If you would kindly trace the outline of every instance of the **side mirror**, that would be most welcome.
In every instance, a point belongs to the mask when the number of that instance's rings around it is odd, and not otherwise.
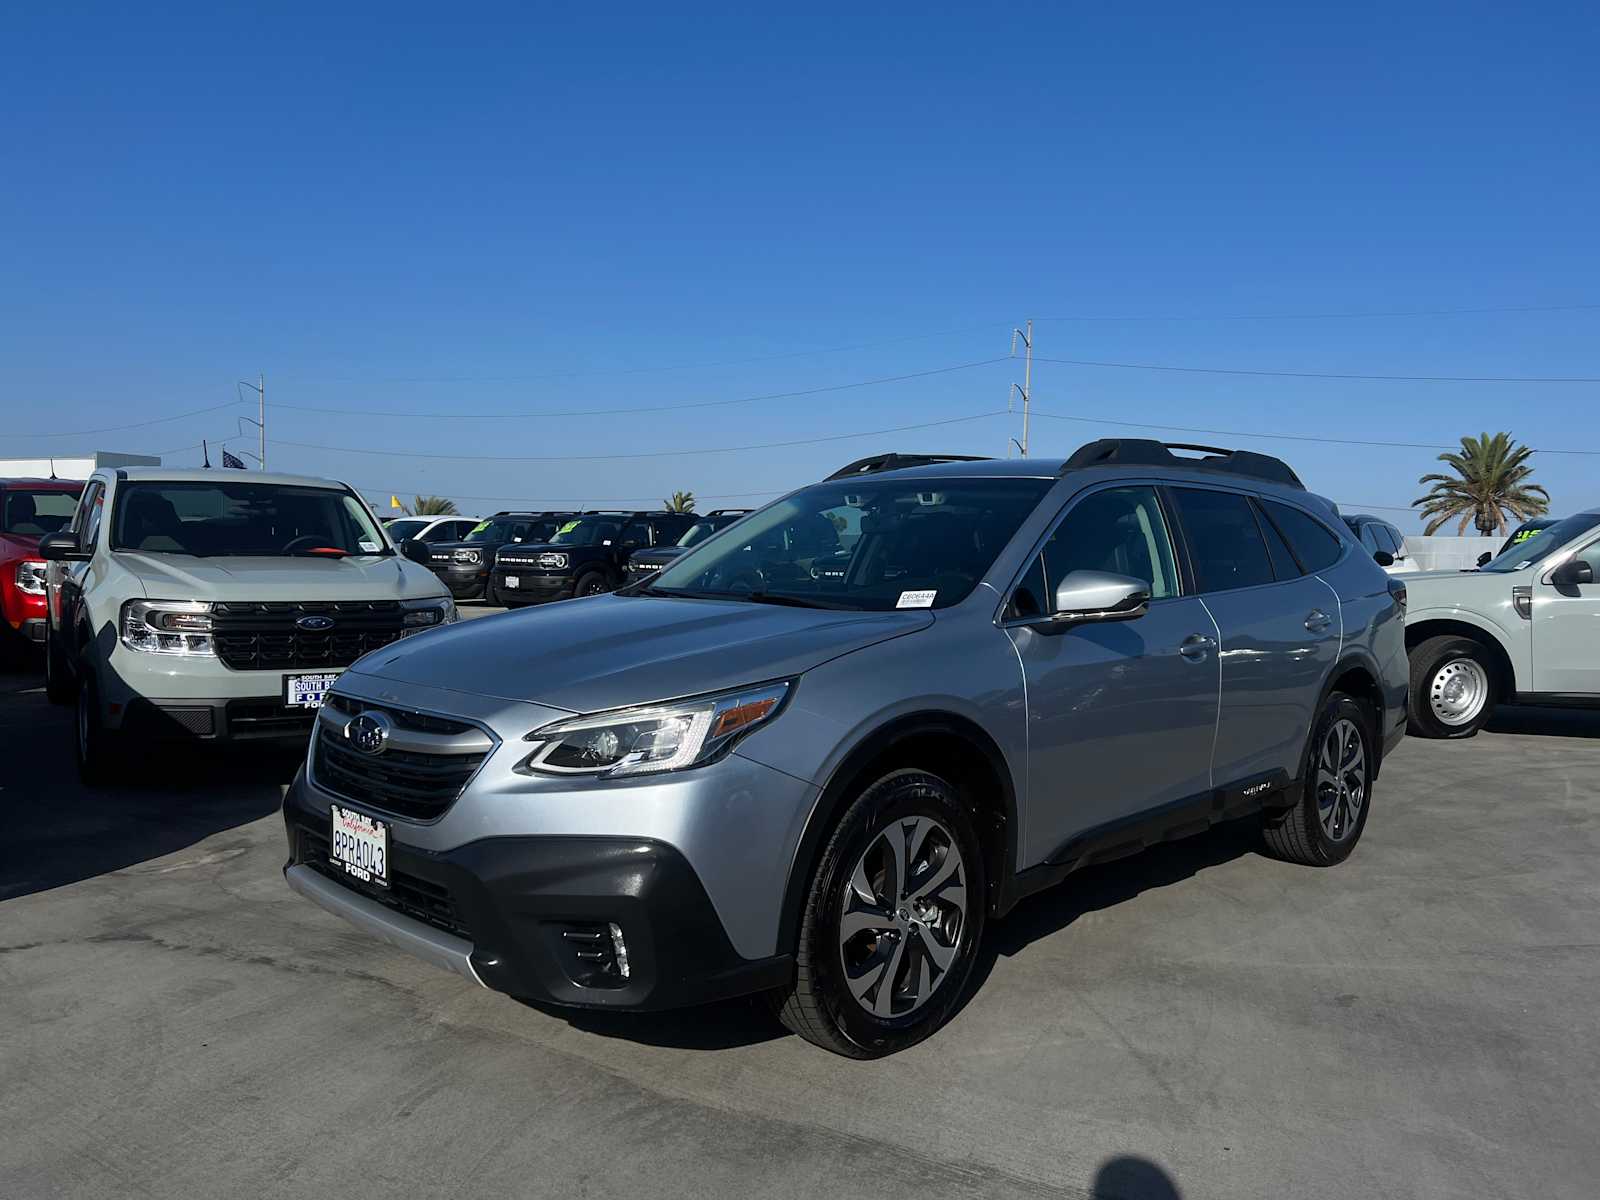
[[[1593,568],[1587,561],[1574,559],[1564,563],[1553,572],[1551,577],[1552,583],[1561,586],[1571,586],[1592,584],[1594,580]]]
[[[400,547],[401,554],[411,561],[426,565],[431,564],[431,553],[427,544],[420,539],[409,538],[402,541]]]
[[[92,556],[91,552],[80,549],[77,535],[70,532],[59,532],[43,536],[39,542],[39,553],[42,558],[49,561],[88,561]]]
[[[1077,570],[1067,574],[1057,586],[1051,620],[1057,623],[1070,623],[1129,620],[1146,614],[1151,597],[1146,582],[1130,577],[1090,570]]]
[[[1373,557],[1375,562],[1381,567],[1387,568],[1394,565],[1395,561],[1394,555],[1387,551],[1383,550],[1374,551]]]
[[[1493,560],[1493,555],[1488,552],[1483,552],[1478,558],[1476,564],[1480,568],[1486,565]]]

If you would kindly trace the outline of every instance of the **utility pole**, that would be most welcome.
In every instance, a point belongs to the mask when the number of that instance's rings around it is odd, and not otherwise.
[[[239,381],[238,388],[248,387],[258,392],[258,406],[259,420],[244,417],[240,417],[241,421],[248,421],[258,426],[259,450],[257,457],[260,468],[264,470],[266,466],[265,449],[265,389],[264,372],[258,376],[259,382]]]
[[[1028,456],[1029,423],[1029,410],[1031,398],[1031,364],[1033,351],[1032,338],[1032,329],[1033,323],[1031,319],[1026,322],[1026,329],[1014,328],[1010,354],[1014,357],[1017,343],[1020,338],[1025,348],[1025,373],[1024,382],[1020,389],[1013,383],[1012,390],[1021,394],[1023,420],[1021,441],[1011,440],[1017,445],[1022,457]]]

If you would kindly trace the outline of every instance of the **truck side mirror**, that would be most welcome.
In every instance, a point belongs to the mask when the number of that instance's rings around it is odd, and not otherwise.
[[[1563,564],[1553,572],[1551,578],[1553,583],[1560,586],[1571,586],[1592,584],[1594,581],[1593,568],[1586,560],[1573,559]]]
[[[409,538],[402,541],[400,548],[401,554],[411,561],[426,565],[431,563],[431,553],[426,543],[416,538]]]
[[[47,561],[88,561],[92,556],[92,552],[80,549],[77,534],[70,532],[59,532],[43,536],[38,543],[40,556]]]
[[[1381,549],[1374,552],[1373,557],[1375,562],[1381,567],[1387,568],[1394,565],[1395,561],[1394,555],[1387,551]]]

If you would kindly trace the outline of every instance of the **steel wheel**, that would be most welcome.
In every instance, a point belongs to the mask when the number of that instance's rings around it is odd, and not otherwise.
[[[1445,726],[1457,727],[1469,724],[1479,717],[1490,699],[1490,682],[1488,673],[1479,662],[1467,657],[1448,660],[1436,670],[1429,687],[1429,703],[1433,715]]]
[[[967,868],[956,840],[943,824],[929,817],[917,816],[893,821],[873,837],[845,883],[837,939],[846,988],[863,1010],[881,1019],[904,1017],[922,1007],[938,991],[955,959],[968,918]]]
[[[1345,840],[1356,826],[1367,795],[1367,759],[1361,733],[1350,718],[1342,718],[1331,725],[1318,751],[1316,793],[1319,819],[1328,838],[1335,843]]]

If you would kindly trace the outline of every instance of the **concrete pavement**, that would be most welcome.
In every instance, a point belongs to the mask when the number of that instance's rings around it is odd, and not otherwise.
[[[296,761],[280,754],[164,755],[147,777],[101,793],[81,790],[71,772],[68,713],[46,705],[36,676],[0,675],[0,724],[9,763],[0,791],[0,1197],[448,1196],[1105,1197],[1144,1200],[1263,1197],[1590,1197],[1596,1192],[1600,965],[1600,715],[1518,711],[1469,744],[1406,742],[1385,769],[1364,843],[1346,866],[1322,871],[1279,864],[1253,853],[1246,830],[1229,829],[1087,873],[997,924],[969,1002],[947,1029],[912,1051],[876,1064],[839,1060],[786,1035],[750,1002],[633,1020],[542,1012],[402,957],[289,893],[282,882],[283,832],[274,811]]]

